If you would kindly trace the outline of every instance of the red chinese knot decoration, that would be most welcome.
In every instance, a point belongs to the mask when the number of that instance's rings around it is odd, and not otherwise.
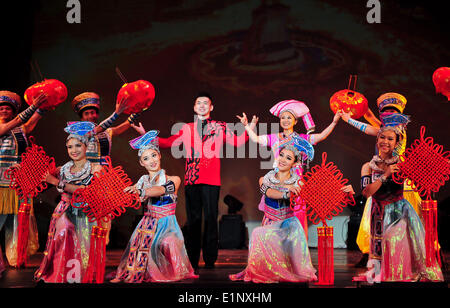
[[[429,266],[433,265],[436,259],[441,264],[438,241],[437,228],[437,200],[431,200],[431,192],[437,192],[443,186],[450,176],[450,151],[443,151],[443,145],[435,144],[432,137],[424,138],[426,128],[422,126],[420,132],[420,139],[416,139],[411,145],[399,158],[400,162],[398,164],[399,171],[393,174],[392,178],[396,183],[401,184],[405,181],[417,192],[423,197],[426,196],[426,200],[422,200],[422,211],[425,228],[426,264]]]
[[[326,163],[327,154],[325,151],[322,156],[322,164],[312,167],[310,172],[304,173],[303,180],[304,183],[298,197],[306,202],[306,210],[308,218],[312,223],[317,224],[321,221],[326,227],[326,219],[330,220],[333,216],[337,216],[347,204],[354,204],[353,196],[340,190],[348,183],[348,180],[343,178],[342,174],[337,167],[331,162]],[[295,198],[290,202],[295,204]]]
[[[141,206],[139,195],[126,193],[123,190],[127,187],[132,185],[131,181],[123,170],[121,166],[112,167],[110,157],[106,156],[107,165],[103,166],[102,170],[96,173],[91,182],[86,188],[79,189],[74,192],[71,203],[73,207],[82,208],[87,215],[90,222],[96,221],[100,223],[102,221],[106,222],[115,218],[125,212],[125,208],[129,207],[137,209]]]
[[[450,151],[443,151],[443,145],[435,144],[432,137],[424,138],[426,128],[422,125],[420,132],[420,139],[416,139],[404,153],[400,156],[398,165],[399,171],[393,174],[393,179],[396,183],[401,184],[406,180],[420,195],[430,201],[432,192],[437,192],[443,186],[450,176]]]
[[[82,283],[91,283],[95,281],[97,283],[103,283],[104,279],[106,255],[106,237],[108,233],[108,229],[98,226],[93,226],[92,228],[90,242],[89,262]]]
[[[43,103],[40,107],[42,109],[50,110],[62,103],[67,99],[68,93],[66,86],[60,81],[55,79],[45,79],[44,81],[36,83],[27,89],[24,94],[24,98],[26,102],[30,105],[32,104],[34,99],[38,97],[42,92],[48,94],[47,101]]]
[[[90,222],[97,221],[97,226],[94,226],[91,233],[89,261],[83,283],[103,283],[104,279],[106,251],[106,237],[109,230],[101,226],[102,222],[106,223],[125,212],[125,208],[130,207],[137,209],[141,206],[139,195],[133,194],[123,192],[125,188],[132,185],[131,181],[123,170],[121,166],[112,167],[111,160],[108,155],[105,159],[107,163],[99,172],[96,172],[89,185],[74,192],[72,197],[71,204],[73,207],[80,208],[85,212]]]
[[[34,137],[29,137],[31,144],[21,156],[21,163],[16,167],[12,167],[5,171],[5,178],[10,179],[10,188],[15,190],[20,199],[25,200],[28,198],[32,198],[47,188],[47,184],[45,181],[45,177],[48,172],[52,173],[55,169],[55,164],[54,159],[46,155],[46,154],[42,147],[33,143]]]
[[[334,282],[334,252],[333,227],[324,226],[322,227],[317,227],[318,241],[318,258],[319,264],[318,279],[319,277],[318,284],[321,285],[332,285]]]
[[[150,82],[143,80],[139,80],[134,82],[129,83],[125,83],[119,91],[117,98],[116,103],[118,103],[124,99],[127,99],[127,107],[123,112],[127,114],[137,113],[142,111],[150,107],[155,97],[155,91],[154,87]]]
[[[435,87],[436,93],[440,93],[447,97],[450,102],[450,67],[441,67],[436,70],[433,74],[432,79]]]
[[[27,147],[26,151],[21,156],[21,163],[17,166],[12,167],[5,171],[5,178],[11,180],[10,184],[10,188],[15,190],[20,199],[24,201],[19,208],[18,217],[18,229],[17,252],[17,267],[26,266],[27,258],[27,251],[29,231],[29,220],[31,208],[31,204],[27,203],[27,199],[35,197],[40,192],[47,188],[47,184],[45,181],[46,174],[55,170],[55,163],[53,158],[47,156],[45,152],[41,146],[37,146],[34,142],[34,138],[30,137],[31,146]]]
[[[426,266],[433,266],[436,259],[440,265],[442,265],[439,250],[439,246],[437,228],[438,219],[437,208],[437,200],[422,200],[422,213],[425,230],[425,238],[426,260]]]
[[[325,151],[322,156],[322,164],[312,167],[310,172],[303,175],[303,182],[299,196],[291,196],[291,207],[295,208],[297,204],[306,204],[306,214],[310,221],[316,224],[322,221],[323,227],[317,227],[318,237],[319,285],[330,285],[334,284],[333,233],[333,227],[328,227],[326,221],[339,214],[347,204],[355,204],[353,196],[340,190],[347,184],[348,179],[343,179],[343,175],[340,171],[332,162],[326,163],[327,154]]]

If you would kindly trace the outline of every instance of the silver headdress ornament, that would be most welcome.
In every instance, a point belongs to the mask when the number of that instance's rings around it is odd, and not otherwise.
[[[283,149],[285,149],[289,150],[293,152],[297,159],[297,161],[308,160],[308,161],[312,161],[314,157],[314,149],[312,145],[308,141],[303,138],[295,136],[292,136],[292,142],[283,147]]]
[[[139,158],[143,153],[144,151],[148,149],[152,149],[158,152],[159,154],[160,150],[159,147],[159,143],[157,135],[159,134],[159,131],[155,130],[151,130],[146,133],[145,134],[130,141],[129,142],[130,146],[134,149],[138,149],[139,150],[138,154]]]
[[[377,136],[378,139],[379,137],[383,132],[388,131],[392,131],[399,137],[398,140],[400,140],[403,138],[403,134],[402,133],[404,128],[400,126],[382,126],[379,130]]]
[[[67,127],[63,130],[68,133],[69,133],[69,135],[66,140],[66,141],[72,138],[78,139],[78,140],[87,145],[89,141],[90,135],[89,133],[94,131],[95,125],[95,124],[91,122],[85,121],[80,121],[76,122],[69,122]]]

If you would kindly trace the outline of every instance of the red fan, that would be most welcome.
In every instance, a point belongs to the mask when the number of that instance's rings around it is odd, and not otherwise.
[[[33,198],[40,192],[47,188],[47,184],[45,181],[45,177],[48,172],[52,173],[55,169],[55,163],[53,158],[47,156],[45,152],[41,146],[37,146],[34,142],[34,138],[30,137],[31,146],[27,148],[21,157],[21,162],[18,166],[12,167],[5,171],[5,178],[10,179],[10,188],[15,190],[20,199],[24,200],[20,207],[18,217],[18,239],[17,250],[18,256],[17,263],[17,267],[26,266],[28,240],[29,220],[31,205],[26,202],[27,198]]]
[[[45,93],[48,95],[47,100],[40,108],[43,109],[51,110],[55,108],[60,104],[64,102],[67,98],[68,94],[66,86],[60,81],[55,79],[45,79],[44,81],[36,83],[27,89],[24,94],[24,98],[26,102],[30,105],[32,104],[34,99],[38,97],[41,93]]]
[[[79,189],[74,192],[71,202],[73,207],[82,208],[87,215],[90,222],[97,221],[99,226],[102,221],[107,222],[119,216],[125,212],[125,208],[130,207],[137,209],[141,206],[139,195],[134,194],[124,193],[125,188],[132,185],[131,181],[123,170],[121,166],[112,168],[110,157],[106,157],[107,166],[106,164],[100,172],[96,173],[91,182],[86,188]],[[104,278],[105,258],[105,240],[108,229],[96,226],[92,230],[91,237],[89,263],[86,275],[83,282],[90,283],[94,280],[98,283],[102,283]],[[96,274],[94,278],[94,271]]]
[[[426,128],[422,126],[420,132],[420,139],[416,139],[411,145],[399,158],[400,162],[398,164],[399,171],[393,174],[393,179],[396,183],[401,184],[406,180],[408,184],[423,197],[426,196],[426,200],[423,201],[423,215],[425,224],[426,238],[427,264],[429,266],[434,262],[434,258],[441,262],[438,250],[437,225],[437,202],[431,199],[431,193],[436,192],[449,180],[450,174],[450,151],[443,151],[443,145],[435,144],[432,137],[424,138]]]
[[[153,86],[150,82],[143,80],[139,80],[134,82],[129,83],[125,83],[119,91],[116,102],[118,104],[121,100],[126,98],[128,106],[123,112],[127,114],[137,113],[142,111],[150,107],[155,97],[155,90]]]
[[[303,182],[299,196],[291,196],[291,207],[295,207],[300,200],[305,201],[307,217],[315,224],[322,222],[323,227],[318,227],[318,245],[319,267],[319,285],[330,285],[334,283],[334,279],[333,242],[333,227],[327,227],[326,220],[338,215],[347,204],[355,204],[353,196],[342,191],[341,188],[347,184],[348,180],[343,178],[343,176],[339,169],[331,162],[326,164],[327,153],[325,151],[322,156],[322,164],[312,167],[310,172],[303,175]]]

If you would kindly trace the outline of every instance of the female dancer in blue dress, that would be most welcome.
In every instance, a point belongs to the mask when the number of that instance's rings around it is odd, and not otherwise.
[[[181,181],[178,176],[169,176],[165,174],[165,170],[161,168],[161,156],[158,145],[157,131],[150,131],[130,142],[132,147],[139,150],[139,163],[147,170],[148,174],[142,176],[136,184],[125,189],[126,192],[139,194],[145,206],[145,214],[134,231],[119,264],[115,277],[111,282],[139,283],[144,282],[168,282],[191,278],[199,278],[195,274],[188,257],[184,244],[184,239],[180,228],[177,222],[175,214],[177,194]]]

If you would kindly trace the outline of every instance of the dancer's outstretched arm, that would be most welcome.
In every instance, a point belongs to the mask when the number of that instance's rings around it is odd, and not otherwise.
[[[342,119],[349,124],[354,127],[366,134],[369,135],[373,136],[377,136],[379,129],[371,125],[352,119],[350,113],[342,112]]]
[[[138,184],[124,188],[124,192],[131,193],[135,193],[140,195],[142,201],[150,197],[159,197],[167,193],[172,193],[176,195],[180,186],[181,182],[180,177],[176,176],[167,176],[168,181],[165,185],[159,186],[154,186],[149,188],[143,189],[139,189],[137,186]]]
[[[138,119],[141,113],[134,113],[129,116],[128,119],[119,125],[114,127],[112,125],[126,108],[127,106],[127,98],[123,98],[117,105],[116,103],[116,108],[112,115],[103,121],[97,126],[96,126],[94,130],[94,134],[97,134],[106,130],[111,127],[111,129],[111,135],[114,136],[120,135],[130,128],[133,122]]]
[[[38,97],[34,99],[33,104],[10,121],[6,123],[0,123],[0,136],[5,134],[9,131],[19,126],[24,123],[25,132],[28,133],[34,128],[37,122],[42,116],[36,113],[36,112],[41,105],[47,100],[47,94],[41,93]]]
[[[173,146],[180,146],[183,141],[182,137],[183,135],[183,129],[184,128],[180,129],[178,133],[167,138],[158,137],[159,145],[160,148],[169,148]],[[141,135],[143,135],[147,132],[140,121],[138,126],[132,123],[131,126]],[[186,126],[187,132],[188,133],[190,132],[189,128],[190,127]]]
[[[334,116],[333,119],[332,123],[327,127],[320,133],[316,134],[311,134],[310,137],[313,143],[316,144],[326,139],[331,133],[334,129],[342,115],[342,113],[338,111]]]
[[[237,115],[236,117],[239,119],[244,126],[247,133],[248,133],[249,137],[253,142],[261,144],[264,144],[265,142],[266,137],[264,136],[259,136],[254,132],[254,128],[255,128],[259,118],[255,116],[253,116],[250,125],[249,125],[247,117],[245,113],[244,114],[243,112],[242,117]]]

